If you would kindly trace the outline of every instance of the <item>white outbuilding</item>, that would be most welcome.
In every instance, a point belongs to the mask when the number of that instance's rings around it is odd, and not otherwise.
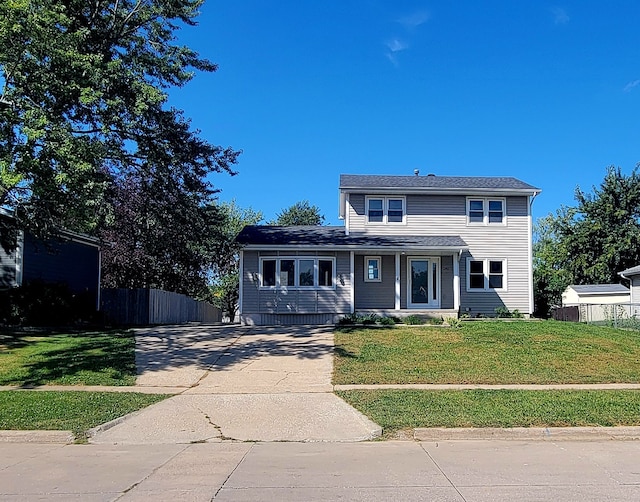
[[[629,289],[620,284],[594,284],[590,285],[569,285],[562,294],[562,306],[572,306],[584,304],[597,304],[602,305],[630,303],[631,297]]]

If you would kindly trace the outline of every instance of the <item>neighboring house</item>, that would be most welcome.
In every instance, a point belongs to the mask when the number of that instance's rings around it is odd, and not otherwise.
[[[533,312],[531,220],[531,205],[539,189],[511,177],[454,177],[452,176],[409,176],[340,175],[340,218],[345,221],[344,226],[291,227],[246,226],[236,240],[245,246],[241,254],[240,317],[243,324],[333,324],[346,314],[357,312],[399,316],[415,313],[429,316],[494,315],[497,307],[505,307],[528,315]]]
[[[595,285],[569,285],[562,294],[562,306],[572,306],[584,304],[593,304],[604,305],[626,303],[630,303],[630,290],[623,285],[619,284],[599,284]]]
[[[640,266],[636,266],[625,270],[619,273],[621,277],[630,281],[630,303],[635,304],[640,304]]]
[[[0,245],[0,288],[4,289],[24,285],[34,281],[66,284],[72,292],[86,294],[95,300],[96,309],[99,310],[100,300],[100,280],[101,266],[100,245],[98,239],[68,231],[62,231],[59,237],[49,239],[45,242],[39,241],[27,232],[19,232],[12,250],[6,250]],[[13,218],[9,212],[1,211],[0,218]]]

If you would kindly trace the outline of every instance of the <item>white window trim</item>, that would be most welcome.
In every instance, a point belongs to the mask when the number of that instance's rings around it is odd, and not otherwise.
[[[507,217],[506,198],[498,197],[467,197],[466,202],[466,212],[467,226],[507,226]],[[500,201],[502,204],[502,211],[503,215],[501,223],[489,223],[489,203],[492,201]],[[471,201],[483,201],[483,222],[470,222],[470,205]]]
[[[382,260],[381,256],[364,256],[364,282],[382,282]],[[368,279],[368,262],[371,260],[377,260],[378,264],[378,279]]]
[[[365,224],[374,226],[378,225],[406,225],[407,207],[406,200],[406,196],[378,196],[373,195],[365,197]],[[369,222],[369,200],[382,200],[383,204],[383,222]],[[389,202],[391,200],[402,200],[402,206],[403,216],[401,222],[388,222]]]
[[[335,290],[337,278],[336,269],[336,258],[328,256],[265,256],[259,258],[258,282],[260,290]],[[314,262],[314,286],[299,286],[299,261],[308,260]],[[294,286],[280,286],[280,264],[282,260],[294,260]],[[331,261],[332,265],[332,286],[320,286],[318,274],[319,272],[319,261]],[[265,286],[263,283],[263,265],[264,261],[276,261],[276,284],[273,286]]]
[[[470,293],[479,293],[493,291],[504,292],[508,291],[507,260],[504,258],[482,258],[466,257],[466,269],[465,273],[466,277],[466,291]],[[483,262],[484,288],[470,288],[470,282],[471,275],[470,272],[470,261],[478,261]],[[489,262],[502,262],[503,288],[489,288]]]

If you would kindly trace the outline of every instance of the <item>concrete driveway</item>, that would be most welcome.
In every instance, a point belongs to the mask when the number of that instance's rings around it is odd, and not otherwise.
[[[152,328],[136,331],[137,387],[164,389],[180,394],[99,430],[92,439],[92,443],[157,444],[212,442],[227,440],[256,441],[361,441],[380,435],[380,428],[332,393],[333,335],[331,328],[303,327],[277,327],[202,326],[194,325]]]

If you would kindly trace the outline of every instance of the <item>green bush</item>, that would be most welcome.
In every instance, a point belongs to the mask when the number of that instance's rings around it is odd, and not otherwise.
[[[80,322],[95,321],[96,314],[93,296],[89,294],[74,294],[66,284],[56,283],[46,283],[39,281],[33,281],[25,285],[0,292],[0,324],[10,325],[53,326],[71,325]]]
[[[396,323],[393,317],[381,317],[378,321],[379,324],[382,325],[388,326],[395,325]]]
[[[495,313],[498,318],[508,318],[512,317],[512,314],[508,308],[504,306],[499,307],[495,308]]]
[[[412,315],[406,316],[403,320],[405,324],[412,325],[421,325],[425,323],[425,321],[419,316],[414,314]]]

